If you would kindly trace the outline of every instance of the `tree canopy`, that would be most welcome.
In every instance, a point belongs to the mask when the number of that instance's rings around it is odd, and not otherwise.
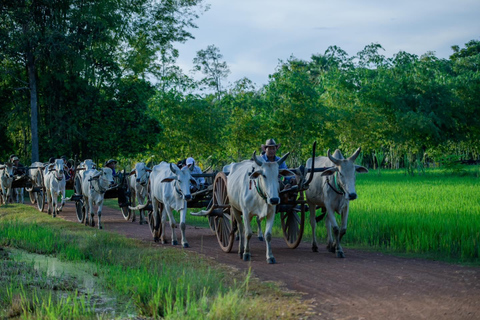
[[[436,159],[445,153],[478,158],[480,126],[480,40],[471,40],[462,47],[454,45],[449,59],[439,59],[430,51],[421,56],[399,51],[392,57],[384,57],[381,44],[370,44],[352,57],[334,44],[322,54],[313,54],[308,61],[292,57],[278,63],[267,84],[259,88],[247,78],[239,79],[232,84],[224,84],[230,69],[215,44],[197,52],[193,64],[204,77],[197,82],[175,64],[179,54],[174,45],[192,39],[191,31],[199,14],[206,9],[201,0],[182,1],[158,0],[81,0],[15,0],[0,3],[0,114],[0,157],[4,159],[16,152],[26,163],[32,157],[33,119],[37,110],[39,155],[42,161],[54,156],[103,159],[118,157],[141,160],[149,159],[173,161],[190,156],[218,163],[247,159],[269,137],[282,144],[281,153],[292,152],[289,162],[293,165],[302,164],[310,155],[312,143],[318,141],[318,154],[325,154],[326,150],[340,148],[347,154],[362,146],[365,161],[371,161],[374,153],[383,152],[392,167],[401,164],[404,155],[409,154],[422,159]]]

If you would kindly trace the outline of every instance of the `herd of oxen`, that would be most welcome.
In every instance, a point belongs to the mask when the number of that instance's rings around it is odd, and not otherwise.
[[[231,213],[239,225],[239,256],[246,261],[251,260],[250,241],[252,235],[251,220],[256,216],[258,220],[266,219],[265,237],[267,263],[276,263],[271,248],[272,229],[277,206],[280,202],[281,177],[286,176],[298,183],[313,174],[309,187],[305,192],[306,201],[310,212],[310,222],[312,230],[312,251],[318,251],[315,229],[319,219],[316,215],[316,210],[321,209],[322,216],[326,216],[325,223],[327,231],[327,250],[336,253],[337,257],[345,257],[340,241],[346,232],[349,208],[349,201],[357,198],[355,183],[355,172],[368,172],[367,168],[354,164],[360,152],[360,147],[346,159],[338,149],[332,155],[328,149],[327,157],[321,156],[307,159],[306,168],[311,166],[313,161],[316,168],[325,168],[324,172],[307,173],[302,178],[297,171],[278,167],[287,159],[288,153],[275,162],[268,162],[254,153],[252,159],[224,166],[223,171],[228,174],[227,189]],[[132,198],[137,199],[139,205],[128,208],[140,211],[140,224],[145,223],[144,210],[150,205],[153,212],[153,230],[162,230],[158,233],[154,233],[154,240],[166,243],[165,231],[168,218],[172,232],[172,244],[179,244],[174,229],[176,225],[172,210],[180,213],[181,242],[184,248],[189,246],[185,235],[187,208],[192,196],[191,190],[198,182],[187,167],[181,169],[174,163],[163,162],[150,169],[143,163],[137,163],[129,175],[128,183]],[[98,228],[102,228],[101,215],[105,192],[116,185],[114,173],[110,167],[97,168],[92,160],[85,160],[77,166],[77,175],[80,179],[82,193],[86,214],[86,223],[93,222],[95,204],[97,209]],[[54,163],[35,162],[25,171],[34,186],[41,187],[45,190],[48,204],[48,212],[54,217],[61,211],[67,199],[65,194],[67,166],[63,159],[56,159]],[[14,167],[10,162],[0,166],[0,173],[2,200],[5,205],[12,192],[12,183],[14,179]],[[335,213],[341,214],[341,225],[336,224]],[[252,188],[252,182],[256,187]]]

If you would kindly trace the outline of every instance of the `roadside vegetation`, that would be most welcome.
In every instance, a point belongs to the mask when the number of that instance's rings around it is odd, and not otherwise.
[[[40,214],[33,208],[21,205],[11,205],[0,208],[0,318],[43,319],[151,318],[182,319],[235,319],[248,318],[253,319],[300,318],[306,314],[307,306],[299,301],[299,297],[283,292],[274,285],[260,283],[248,274],[242,274],[219,266],[194,254],[169,248],[160,247],[125,238],[116,234],[92,229],[59,219],[52,220],[48,215]],[[54,256],[62,261],[71,262],[80,266],[86,261],[94,266],[92,273],[105,295],[116,299],[115,307],[103,309],[96,306],[98,300],[79,285],[78,279],[67,277],[53,277],[36,269],[32,263],[16,261],[10,253],[11,248],[17,248],[28,252]]]

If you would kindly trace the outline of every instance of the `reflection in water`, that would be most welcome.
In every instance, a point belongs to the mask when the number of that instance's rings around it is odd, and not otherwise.
[[[98,272],[97,266],[93,263],[76,261],[74,262],[62,261],[54,257],[31,253],[22,250],[10,248],[12,254],[11,257],[14,260],[33,264],[35,269],[41,273],[51,277],[66,279],[73,279],[78,287],[78,291],[88,297],[96,313],[115,315],[121,303],[114,297],[107,295],[102,289],[99,278],[95,276]],[[132,314],[132,310],[128,310],[129,315],[123,315],[127,318],[136,317]]]
[[[40,272],[45,272],[48,277],[65,278],[75,278],[78,286],[90,293],[98,292],[100,288],[96,283],[99,279],[95,279],[94,274],[98,271],[94,264],[86,262],[70,262],[62,261],[54,257],[31,253],[16,249],[12,250],[12,258],[17,261],[30,262],[34,264],[34,268]]]

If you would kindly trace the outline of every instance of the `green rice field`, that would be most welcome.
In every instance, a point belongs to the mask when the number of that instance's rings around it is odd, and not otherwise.
[[[421,254],[427,257],[463,262],[480,263],[479,254],[480,230],[480,181],[478,167],[473,167],[460,176],[437,170],[431,170],[422,175],[408,176],[402,171],[384,171],[380,173],[373,171],[367,174],[357,175],[357,187],[358,199],[351,202],[348,231],[344,238],[347,245],[379,249],[392,252]],[[324,236],[323,229],[320,235]]]

